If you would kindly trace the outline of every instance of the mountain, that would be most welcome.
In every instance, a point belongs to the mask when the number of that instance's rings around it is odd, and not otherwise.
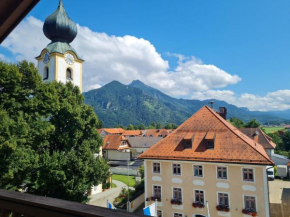
[[[113,81],[98,89],[92,90],[84,93],[85,103],[92,106],[106,127],[114,127],[117,125],[121,125],[126,126],[130,124],[137,125],[142,123],[148,125],[153,122],[161,123],[165,124],[170,123],[180,124],[183,122],[204,105],[209,105],[209,101],[215,101],[214,105],[214,109],[218,110],[219,107],[226,107],[228,110],[228,118],[235,116],[245,121],[248,121],[254,119],[262,123],[271,122],[283,122],[285,118],[278,117],[274,114],[270,114],[261,112],[254,112],[250,111],[246,108],[240,108],[222,101],[212,99],[203,101],[197,100],[177,99],[169,96],[156,89],[146,85],[139,80],[135,80],[129,85],[124,85],[117,81]]]

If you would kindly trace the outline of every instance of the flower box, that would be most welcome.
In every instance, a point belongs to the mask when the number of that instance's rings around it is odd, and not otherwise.
[[[171,199],[171,204],[174,205],[181,205],[182,203],[182,201],[180,200],[175,199]]]
[[[254,217],[259,215],[257,213],[255,210],[251,209],[243,209],[242,212],[244,214],[250,215]]]
[[[218,211],[227,212],[231,211],[229,210],[231,209],[227,206],[223,205],[217,205],[216,208]]]
[[[150,200],[151,198],[151,202],[152,201],[158,200],[156,201],[161,202],[161,198],[159,197],[158,197],[151,196]]]
[[[193,202],[192,205],[194,208],[204,208],[205,205],[203,203],[199,202]]]

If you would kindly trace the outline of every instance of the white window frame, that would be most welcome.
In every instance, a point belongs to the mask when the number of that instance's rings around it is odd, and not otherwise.
[[[204,203],[202,204],[206,205],[206,203],[205,190],[203,189],[193,189],[193,201],[196,202],[197,202],[196,199],[195,195],[195,191],[203,191],[203,195]]]
[[[158,185],[154,184],[152,186],[152,195],[154,198],[154,186],[159,186],[160,188],[160,195],[161,193],[160,197],[161,201],[162,199],[162,185]]]
[[[216,176],[217,180],[221,180],[228,181],[229,179],[229,171],[228,166],[221,165],[217,165],[216,168]],[[218,169],[219,167],[226,168],[227,176],[227,178],[219,178],[218,175]]]
[[[162,172],[161,167],[161,162],[159,162],[153,161],[152,164],[152,173],[155,174],[161,174],[162,173],[161,170]],[[154,163],[159,163],[160,171],[159,173],[155,172],[154,171]]]
[[[162,212],[161,213],[161,217],[163,217],[163,211],[159,209],[157,209],[157,217],[158,215],[158,211]]]
[[[255,168],[251,167],[243,167],[241,168],[242,178],[243,183],[244,182],[251,183],[255,183],[256,179],[255,172]],[[244,179],[244,174],[243,170],[245,169],[252,169],[253,171],[253,178],[254,180],[253,181],[245,180]]]
[[[219,195],[218,197],[219,193],[226,194],[228,195],[228,199],[229,209],[231,207],[230,204],[230,193],[229,192],[217,191],[217,205],[219,205]]]
[[[178,188],[181,189],[181,199],[182,205],[184,201],[183,200],[183,188],[178,186],[173,186],[172,189],[172,199],[174,199],[174,188]]]
[[[204,166],[199,164],[193,164],[193,176],[196,178],[204,178]],[[195,168],[194,167],[196,166],[201,166],[202,168],[202,176],[196,176],[195,173]]]
[[[256,211],[258,214],[258,205],[257,207],[258,202],[256,201],[258,201],[258,197],[256,195],[252,195],[244,194],[242,195],[243,203],[243,209],[245,209],[245,196],[252,197],[256,198],[255,199],[255,203]]]
[[[172,175],[177,176],[182,176],[182,164],[180,163],[172,163],[171,167],[172,171]],[[174,166],[174,164],[179,165],[180,165],[180,174],[174,174],[173,164]]]
[[[175,214],[181,215],[183,217],[184,216],[183,213],[175,212],[173,212],[173,217],[174,217]]]

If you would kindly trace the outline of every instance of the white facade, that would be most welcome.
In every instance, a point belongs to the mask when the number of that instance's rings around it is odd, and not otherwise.
[[[73,55],[74,59],[74,60],[73,64],[68,64],[66,60],[65,59],[65,55],[57,53],[54,53],[50,54],[50,58],[48,63],[44,63],[44,55],[47,51],[45,48],[37,59],[38,61],[38,70],[44,82],[49,81],[56,81],[64,83],[64,84],[70,81],[75,85],[79,87],[82,92],[82,60],[78,60],[76,56],[73,52],[69,51],[66,54],[68,53]],[[71,69],[70,70],[72,74],[72,79],[67,78],[67,69]],[[49,75],[47,79],[45,79],[45,72],[48,67]]]

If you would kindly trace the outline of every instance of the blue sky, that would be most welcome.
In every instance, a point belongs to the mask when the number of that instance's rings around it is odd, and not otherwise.
[[[168,53],[179,54],[188,57],[194,57],[200,59],[205,64],[211,64],[223,70],[231,75],[238,75],[242,81],[231,83],[222,87],[209,87],[208,90],[224,90],[234,92],[236,102],[241,95],[246,93],[261,97],[265,97],[269,93],[281,90],[289,90],[290,70],[290,1],[244,0],[234,1],[222,0],[218,1],[214,0],[201,1],[191,0],[148,0],[144,1],[138,0],[108,0],[104,1],[94,0],[77,1],[73,0],[64,0],[64,5],[70,17],[81,26],[88,27],[92,32],[105,33],[109,36],[123,36],[128,35],[147,40],[155,47],[157,53],[161,55],[163,60],[168,60],[169,70],[174,69],[178,66],[177,58],[166,54]],[[29,15],[42,21],[56,9],[59,0],[42,0]],[[14,59],[15,53],[7,52],[7,48],[0,47],[0,52],[8,58]],[[186,94],[170,94],[173,95],[192,96],[191,91]],[[234,103],[233,98],[227,101]],[[200,95],[192,95],[203,99]],[[99,82],[100,87],[104,84]]]

